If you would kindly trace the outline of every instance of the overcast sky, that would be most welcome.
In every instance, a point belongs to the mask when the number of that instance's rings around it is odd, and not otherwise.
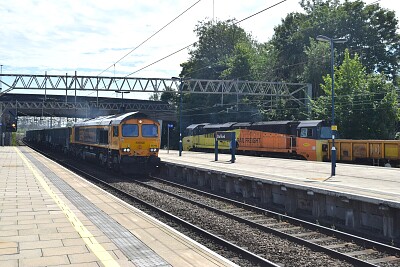
[[[112,1],[100,0],[3,0],[0,4],[0,62],[3,73],[36,74],[63,74],[67,73],[73,75],[75,70],[82,75],[125,76],[138,70],[147,65],[196,41],[193,31],[198,21],[215,18],[222,21],[233,17],[239,20],[282,1],[280,0],[245,0],[202,0],[154,37],[114,66],[116,62],[182,12],[198,1],[194,0],[116,0]],[[302,11],[297,0],[288,0],[274,7],[239,24],[247,31],[251,33],[257,41],[264,42],[272,38],[273,30],[289,12]],[[134,74],[130,77],[152,77],[167,78],[180,74],[180,64],[188,59],[187,49],[163,61]],[[380,6],[396,11],[398,19],[400,11],[400,0],[380,0]],[[376,0],[365,0],[366,4],[376,2]]]

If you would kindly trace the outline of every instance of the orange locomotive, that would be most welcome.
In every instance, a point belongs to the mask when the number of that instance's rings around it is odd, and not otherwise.
[[[235,131],[237,139],[237,152],[241,154],[254,155],[265,155],[281,157],[296,158],[317,161],[330,161],[331,139],[331,128],[322,120],[312,120],[308,121],[274,121],[249,123],[251,122],[237,123],[233,122],[222,124],[194,124],[187,127],[185,136],[183,139],[183,150],[206,151],[213,151],[215,142],[214,133],[217,131]],[[396,140],[342,140],[338,139],[335,144],[337,151],[337,160],[344,162],[377,163],[381,165],[396,164],[400,164],[400,141]],[[228,151],[229,147],[229,141],[220,140],[218,146],[219,149]]]

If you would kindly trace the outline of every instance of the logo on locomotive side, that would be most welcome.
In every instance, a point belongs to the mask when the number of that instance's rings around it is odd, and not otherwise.
[[[260,143],[260,138],[240,138],[238,139],[240,143],[252,143],[256,144]]]

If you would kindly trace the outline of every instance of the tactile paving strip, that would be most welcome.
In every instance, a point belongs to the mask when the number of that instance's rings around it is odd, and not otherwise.
[[[61,191],[68,200],[72,203],[95,225],[124,253],[124,255],[136,265],[145,267],[156,266],[162,267],[171,265],[162,258],[129,231],[112,218],[106,214],[69,185],[56,174],[35,158],[29,152],[22,151],[27,158]]]

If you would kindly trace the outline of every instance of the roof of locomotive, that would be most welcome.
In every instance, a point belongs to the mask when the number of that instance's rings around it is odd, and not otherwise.
[[[226,122],[228,123],[218,124],[209,124],[204,126],[203,128],[206,129],[220,129],[229,128],[233,125],[237,123],[235,122]]]
[[[190,130],[195,128],[199,126],[204,126],[210,124],[208,123],[201,123],[199,124],[192,124],[186,127],[186,129],[189,129]]]
[[[129,112],[129,113],[110,115],[106,116],[102,116],[80,122],[75,123],[74,125],[75,127],[84,126],[100,126],[117,125],[121,123],[123,121],[132,118],[145,118],[149,117],[145,114],[140,112]]]
[[[294,124],[299,122],[289,121],[262,121],[260,122],[255,122],[251,124],[254,125],[281,125]]]
[[[252,123],[250,122],[241,122],[239,123],[235,123],[232,127],[236,129],[238,128],[245,127],[250,127]]]
[[[315,127],[324,122],[323,120],[308,120],[306,121],[300,121],[300,123],[297,127],[297,128],[308,127]]]

